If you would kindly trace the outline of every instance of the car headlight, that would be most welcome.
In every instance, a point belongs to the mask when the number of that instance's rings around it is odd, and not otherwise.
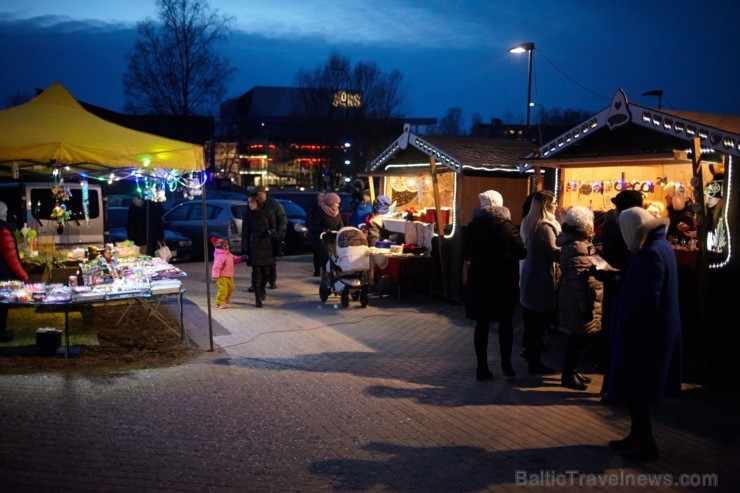
[[[306,225],[302,223],[294,223],[293,227],[294,231],[295,231],[302,234],[303,233],[307,233],[308,229]]]

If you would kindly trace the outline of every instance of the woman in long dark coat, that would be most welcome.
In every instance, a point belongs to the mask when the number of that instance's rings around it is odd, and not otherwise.
[[[476,321],[474,336],[474,345],[477,362],[476,376],[478,380],[488,380],[493,376],[488,366],[487,357],[488,335],[490,323],[497,321],[499,325],[499,340],[502,370],[506,376],[514,376],[515,372],[511,364],[511,355],[513,344],[513,316],[516,304],[519,298],[519,260],[526,256],[526,248],[517,228],[511,221],[510,211],[506,207],[489,206],[480,208],[463,233],[463,284],[467,286],[466,299],[466,317]]]
[[[252,285],[255,290],[256,307],[263,307],[263,301],[266,297],[266,288],[270,275],[270,267],[275,264],[276,260],[273,241],[277,234],[271,215],[267,214],[256,193],[252,193],[248,199],[249,209],[243,219],[242,232],[242,242],[246,264],[252,267]]]
[[[659,458],[658,448],[652,435],[649,407],[658,403],[666,395],[678,395],[681,384],[681,326],[678,295],[678,277],[675,253],[666,238],[667,218],[655,218],[641,207],[633,207],[622,212],[619,217],[620,230],[633,256],[628,263],[613,312],[613,346],[607,388],[609,402],[627,403],[631,418],[631,431],[625,439],[609,442],[610,448],[624,452],[626,457],[635,460],[654,460]]]

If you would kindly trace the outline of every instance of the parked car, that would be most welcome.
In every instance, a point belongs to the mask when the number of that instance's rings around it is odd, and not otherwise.
[[[286,246],[286,254],[304,253],[310,251],[310,246],[307,239],[308,233],[308,228],[306,222],[306,214],[305,210],[295,203],[289,200],[275,198],[283,207],[286,213],[287,221],[287,228],[285,240]]]
[[[165,242],[170,249],[173,255],[171,262],[187,262],[193,259],[193,250],[192,241],[187,237],[175,231],[165,229]],[[110,242],[124,242],[127,238],[126,223],[128,215],[128,207],[112,207],[108,206],[108,219]]]
[[[215,199],[207,199],[206,204],[206,221],[207,239],[216,236],[228,240],[231,253],[240,254],[242,250],[241,231],[241,221],[248,207],[247,202],[242,201]],[[164,214],[163,219],[164,228],[178,232],[192,240],[194,259],[204,259],[203,222],[203,203],[199,200],[193,200],[179,204]],[[212,248],[208,242],[208,254],[210,259],[213,253]]]
[[[308,213],[316,202],[317,195],[322,192],[314,191],[310,191],[269,189],[267,193],[268,197],[279,199],[289,200],[297,204]],[[350,225],[353,213],[351,201],[351,194],[346,192],[333,192],[340,196],[340,212],[345,225]]]

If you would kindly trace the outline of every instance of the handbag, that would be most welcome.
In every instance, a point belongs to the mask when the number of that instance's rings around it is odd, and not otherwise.
[[[168,262],[173,258],[170,248],[163,242],[158,242],[158,249],[154,251],[155,256],[160,258]]]

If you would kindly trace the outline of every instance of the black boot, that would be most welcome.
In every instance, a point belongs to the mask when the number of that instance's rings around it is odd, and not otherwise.
[[[561,385],[567,388],[570,388],[576,390],[587,390],[587,385],[579,380],[576,376],[576,372],[574,371],[563,372],[561,379]]]
[[[511,363],[511,357],[513,346],[513,325],[506,321],[500,321],[498,329],[499,331],[499,342],[501,358],[501,365],[503,374],[507,377],[512,377],[516,375]]]
[[[621,440],[617,440],[609,441],[608,445],[612,450],[621,451],[631,449],[637,446],[638,441],[635,435],[631,432],[628,436]]]
[[[263,307],[263,304],[262,299],[263,301],[262,293],[258,292],[256,292],[255,295],[255,306],[259,308]]]
[[[593,381],[592,380],[591,378],[584,375],[579,371],[577,370],[575,374],[576,379],[585,384],[589,384]]]
[[[489,328],[489,323],[485,321],[477,321],[474,333],[474,346],[477,362],[476,377],[478,381],[490,380],[494,377],[488,366],[487,359],[488,332]]]
[[[652,435],[647,435],[638,440],[636,446],[627,450],[622,454],[625,459],[642,462],[645,461],[659,460],[659,453],[657,445]]]

